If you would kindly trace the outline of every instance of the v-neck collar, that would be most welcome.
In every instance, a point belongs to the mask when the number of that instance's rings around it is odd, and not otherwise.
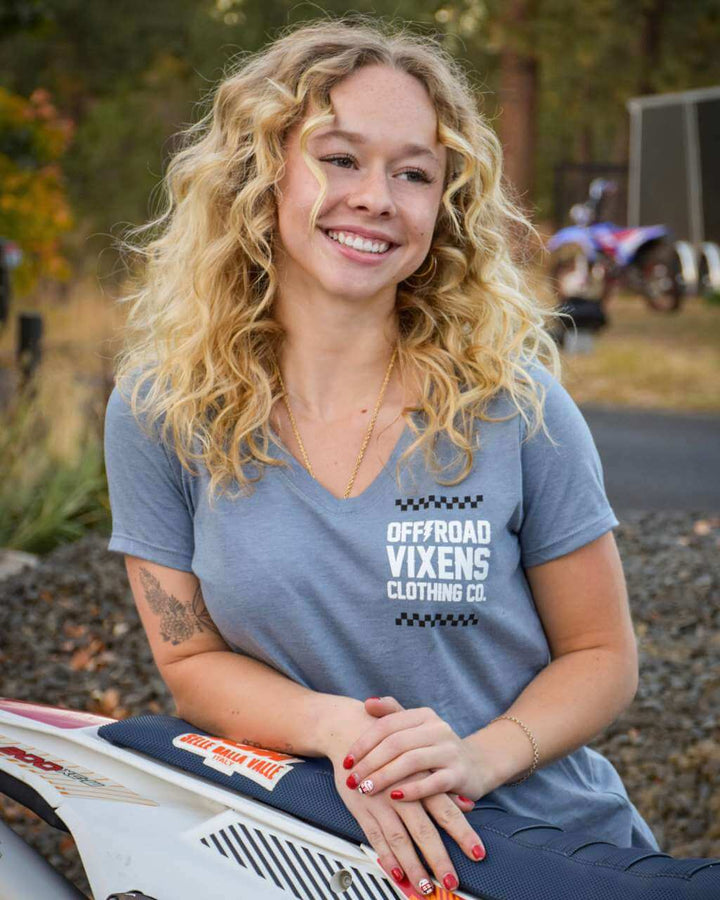
[[[269,456],[289,463],[289,467],[281,467],[278,472],[289,484],[294,491],[330,513],[346,514],[362,511],[370,507],[382,497],[396,488],[395,473],[397,460],[413,439],[413,433],[406,422],[403,429],[397,440],[389,458],[374,480],[358,495],[346,499],[337,497],[314,478],[281,441],[274,431],[268,449]]]

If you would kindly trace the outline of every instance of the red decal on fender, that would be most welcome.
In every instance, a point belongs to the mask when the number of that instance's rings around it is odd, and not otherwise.
[[[21,762],[27,763],[43,771],[63,771],[63,766],[43,758],[39,756],[25,751],[17,747],[8,746],[6,747],[0,747],[0,752]]]

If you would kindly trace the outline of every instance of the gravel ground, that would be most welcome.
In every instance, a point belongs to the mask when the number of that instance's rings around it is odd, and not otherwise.
[[[675,856],[720,857],[720,520],[684,513],[627,513],[616,533],[625,568],[640,651],[640,687],[632,706],[592,745],[611,759],[625,781],[629,794],[654,831],[663,850]],[[36,569],[27,569],[0,583],[3,643],[0,653],[0,693],[5,696],[46,702],[121,717],[149,712],[172,712],[172,704],[154,665],[131,598],[121,557],[106,552],[104,538],[92,536],[47,555]],[[0,797],[0,814],[83,890],[90,894],[71,838],[50,828],[13,802]]]

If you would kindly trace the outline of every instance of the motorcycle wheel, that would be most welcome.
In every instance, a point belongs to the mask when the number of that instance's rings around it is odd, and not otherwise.
[[[700,248],[700,256],[698,268],[698,295],[706,299],[720,298],[720,249],[716,243],[704,242]]]
[[[636,264],[639,274],[640,290],[650,308],[660,312],[675,312],[679,311],[687,291],[683,278],[679,259],[671,244],[659,243],[642,252]]]

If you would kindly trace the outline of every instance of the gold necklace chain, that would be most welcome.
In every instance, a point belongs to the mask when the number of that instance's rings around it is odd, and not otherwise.
[[[382,386],[366,433],[349,481],[342,499],[348,499],[351,492],[377,420],[384,396],[398,352],[396,347],[393,352],[390,362],[386,371]],[[283,400],[289,416],[294,436],[300,450],[306,469],[312,478],[317,480],[309,460],[305,447],[301,438],[293,412],[289,402],[288,393],[278,367],[278,376],[283,393]]]

